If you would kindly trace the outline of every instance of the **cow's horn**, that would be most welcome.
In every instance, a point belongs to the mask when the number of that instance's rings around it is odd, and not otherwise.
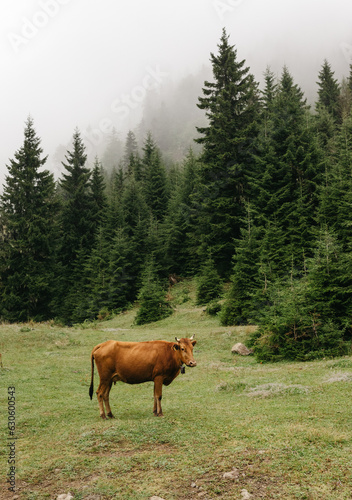
[[[176,342],[180,342],[180,339],[176,337],[175,338]]]
[[[191,338],[190,336],[190,340],[193,340],[195,338],[195,334],[193,334]]]

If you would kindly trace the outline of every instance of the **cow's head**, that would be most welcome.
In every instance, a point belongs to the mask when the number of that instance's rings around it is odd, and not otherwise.
[[[190,367],[195,367],[197,364],[193,356],[193,348],[196,343],[196,340],[194,340],[194,334],[190,339],[186,338],[180,338],[175,337],[176,342],[173,346],[173,349],[179,353],[180,357],[181,364],[184,364]]]

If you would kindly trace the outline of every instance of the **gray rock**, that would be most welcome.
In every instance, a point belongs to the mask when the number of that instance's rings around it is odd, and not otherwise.
[[[252,354],[253,352],[253,350],[252,349],[248,349],[245,345],[241,343],[237,343],[232,347],[231,351],[234,355],[236,353],[242,355],[242,356],[246,356]]]

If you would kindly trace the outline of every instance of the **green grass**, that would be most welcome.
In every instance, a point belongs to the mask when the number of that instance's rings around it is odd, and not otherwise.
[[[0,370],[0,419],[1,423],[0,470],[0,499],[13,498],[13,494],[7,495],[6,475],[8,471],[7,387],[16,387],[16,493],[19,499],[35,500],[56,499],[57,495],[70,492],[77,499],[115,499],[144,500],[156,495],[168,500],[199,498],[210,499],[241,498],[240,490],[245,489],[256,499],[350,499],[352,488],[352,437],[351,414],[352,357],[303,363],[258,364],[253,357],[239,357],[231,354],[232,345],[247,338],[251,331],[250,327],[221,327],[216,317],[210,317],[194,306],[194,288],[186,282],[172,289],[176,311],[174,315],[158,323],[136,327],[133,323],[135,309],[106,322],[72,328],[53,326],[49,324],[0,325],[0,349],[4,366]],[[163,418],[153,417],[153,385],[149,383],[133,386],[119,383],[112,387],[110,400],[116,420],[101,421],[97,401],[88,397],[90,378],[90,353],[93,346],[108,339],[125,340],[173,339],[194,334],[198,340],[194,354],[199,366],[179,376],[170,386],[163,389]],[[235,468],[239,471],[236,479],[226,481],[222,476]],[[98,384],[98,376],[95,369],[95,390]]]

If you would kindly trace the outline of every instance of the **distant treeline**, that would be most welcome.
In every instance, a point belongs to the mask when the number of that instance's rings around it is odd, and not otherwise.
[[[86,151],[80,132],[74,131],[72,147],[67,153],[62,176],[56,184],[53,175],[43,168],[46,161],[31,118],[26,121],[23,144],[9,164],[0,206],[0,315],[2,320],[13,322],[56,318],[67,323],[97,319],[124,310],[138,298],[146,306],[154,296],[154,313],[145,316],[146,322],[169,313],[163,291],[170,275],[199,278],[198,302],[218,314],[223,325],[258,324],[259,328],[250,341],[259,360],[306,359],[350,353],[352,334],[352,65],[348,77],[339,83],[329,63],[325,60],[318,75],[318,97],[313,110],[308,106],[304,95],[285,66],[278,81],[268,68],[266,72],[264,88],[260,89],[244,60],[239,59],[224,29],[216,54],[211,54],[213,80],[204,82],[197,105],[207,116],[207,125],[193,132],[202,153],[196,155],[191,149],[181,164],[166,167],[163,155],[151,133],[147,133],[142,144],[138,144],[133,132],[128,133],[119,167],[109,174],[97,157],[93,169],[88,169]],[[226,297],[220,294],[226,281]]]

